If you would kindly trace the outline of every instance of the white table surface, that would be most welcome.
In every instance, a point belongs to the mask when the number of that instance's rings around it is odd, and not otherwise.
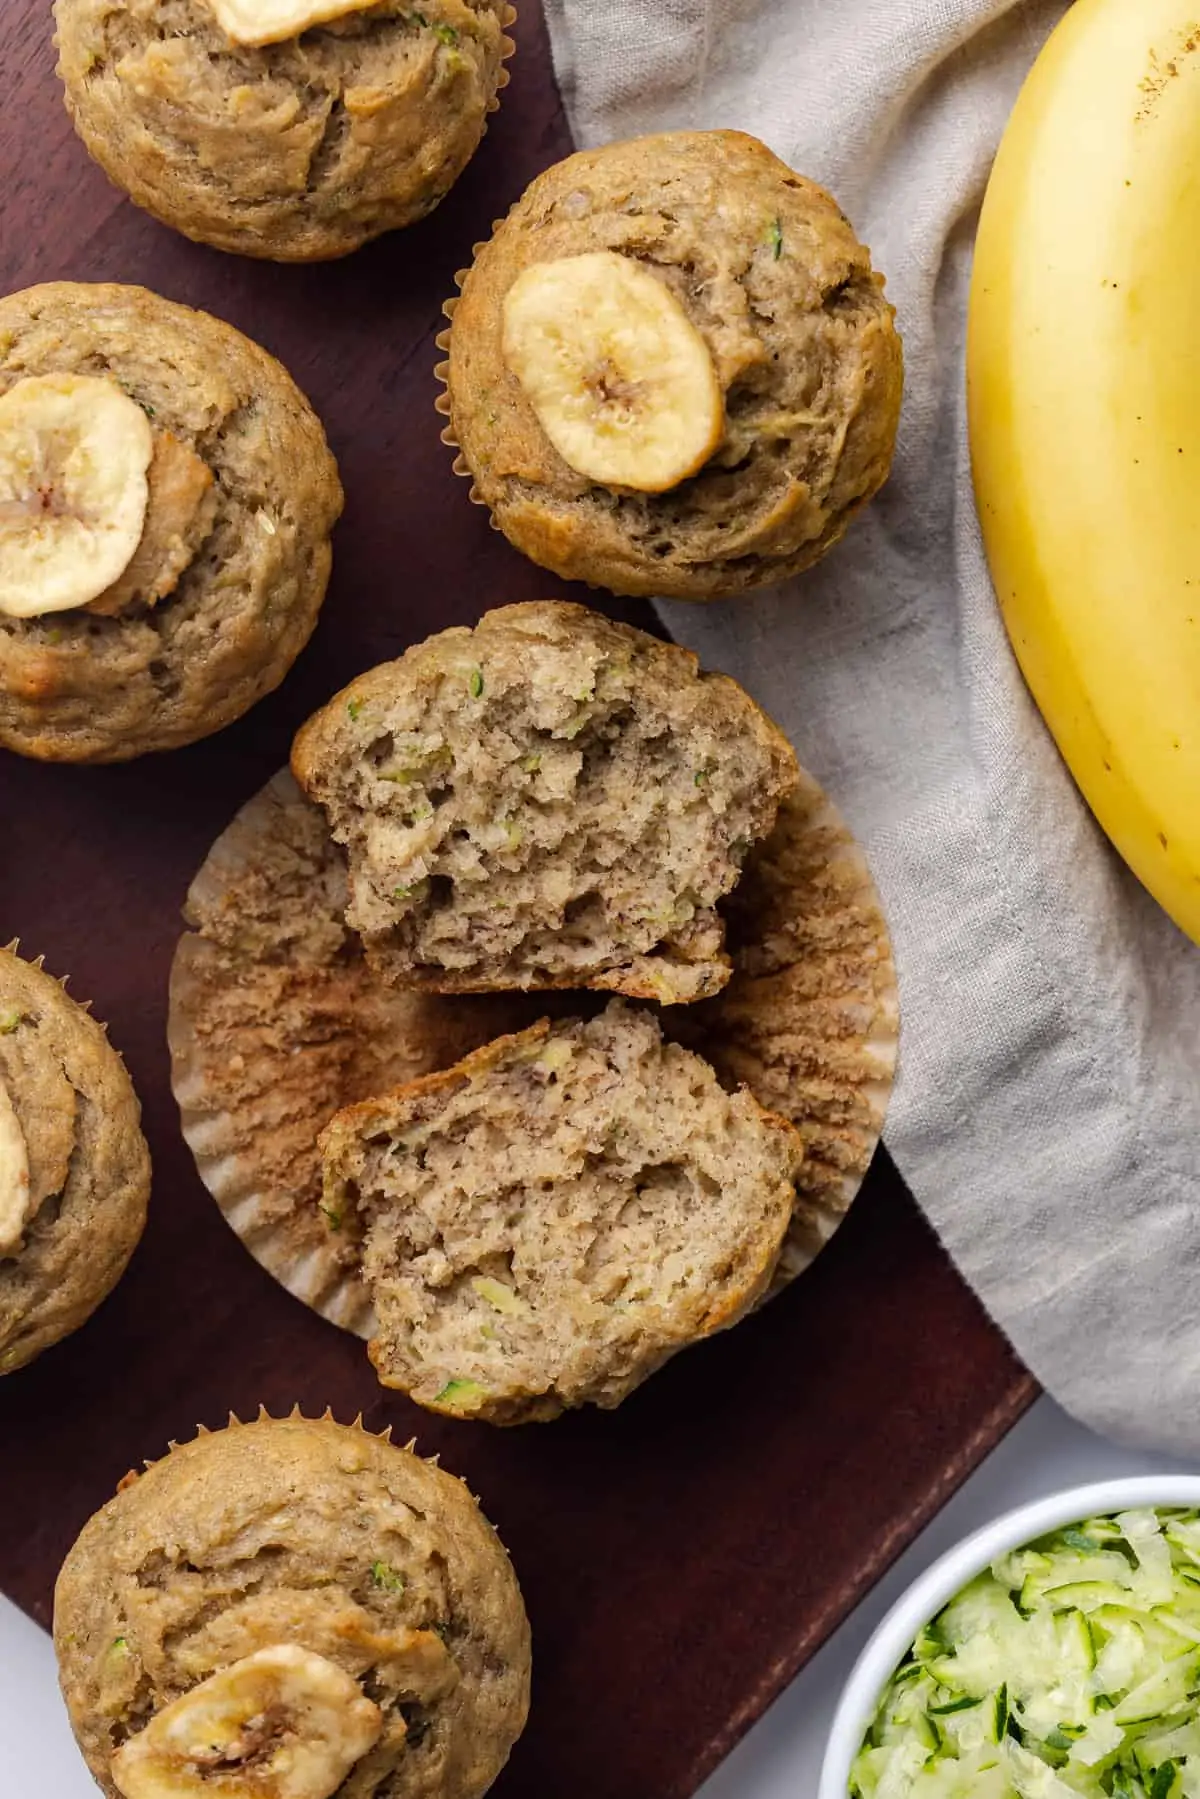
[[[1115,1448],[1073,1424],[1050,1402],[1043,1399],[975,1475],[800,1676],[706,1786],[701,1799],[807,1799],[815,1790],[826,1728],[844,1678],[873,1625],[905,1584],[946,1547],[1001,1511],[1059,1488],[1103,1477],[1178,1468],[1183,1464]],[[49,1640],[33,1625],[0,1598],[0,1796],[17,1799],[95,1799],[96,1792],[73,1745],[58,1696]]]

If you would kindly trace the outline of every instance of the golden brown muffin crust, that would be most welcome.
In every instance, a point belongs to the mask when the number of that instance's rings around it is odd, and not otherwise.
[[[28,1150],[34,1211],[17,1253],[0,1260],[0,1375],[16,1370],[79,1327],[116,1285],[142,1235],[150,1186],[150,1156],[140,1128],[140,1107],[125,1068],[102,1028],[39,964],[25,963],[12,947],[0,950],[0,1077],[17,1117]]]
[[[108,617],[89,607],[25,620],[0,615],[0,746],[49,761],[112,762],[193,742],[231,722],[279,684],[311,634],[323,600],[331,566],[330,532],[342,508],[342,486],[320,422],[286,370],[269,354],[227,324],[142,289],[112,284],[51,283],[0,298],[0,394],[30,376],[59,372],[109,377],[145,409],[155,429],[196,455],[214,477],[211,492],[204,496],[201,539],[187,545],[172,589],[154,603],[127,596]]]
[[[814,563],[838,538],[888,474],[901,397],[903,355],[881,278],[833,199],[743,132],[669,132],[578,153],[538,176],[477,256],[454,305],[447,363],[449,440],[459,444],[477,494],[518,549],[557,573],[627,594],[713,599],[783,579]],[[504,297],[521,272],[537,263],[603,249],[635,259],[669,287],[709,346],[726,399],[725,440],[698,475],[662,495],[608,490],[577,474],[553,448],[519,382],[505,364],[502,339]]]
[[[384,231],[410,224],[433,210],[471,160],[503,82],[503,59],[513,49],[503,30],[514,15],[506,0],[426,0],[419,10],[403,0],[384,0],[283,42],[256,49],[233,45],[202,0],[56,0],[60,74],[75,127],[98,164],[135,202],[188,236],[237,253],[290,262],[340,257]]]
[[[433,1465],[362,1430],[293,1415],[200,1435],[130,1481],[88,1522],[65,1562],[56,1588],[54,1628],[61,1684],[75,1733],[90,1769],[108,1799],[120,1799],[109,1769],[113,1751],[160,1710],[217,1669],[271,1643],[292,1641],[344,1667],[384,1711],[384,1734],[338,1789],[345,1799],[476,1799],[491,1785],[525,1724],[530,1678],[529,1628],[516,1579],[502,1545],[463,1483]]]

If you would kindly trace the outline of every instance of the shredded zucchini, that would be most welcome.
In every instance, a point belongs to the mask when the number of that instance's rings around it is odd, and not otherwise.
[[[920,1634],[889,1684],[852,1770],[850,1799],[1149,1799],[1200,1799],[1200,1511],[1163,1508],[1088,1520],[1003,1556],[961,1592]]]

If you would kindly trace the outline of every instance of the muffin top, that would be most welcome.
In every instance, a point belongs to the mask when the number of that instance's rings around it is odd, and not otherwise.
[[[454,306],[445,377],[450,439],[459,445],[479,498],[518,548],[554,571],[624,593],[710,599],[785,578],[819,559],[887,476],[900,404],[903,357],[881,278],[832,198],[741,132],[670,132],[575,154],[537,178],[477,256]]]
[[[526,1721],[530,1671],[529,1628],[509,1557],[463,1483],[417,1456],[354,1428],[292,1416],[203,1434],[134,1477],[87,1524],[63,1565],[56,1590],[54,1629],[62,1686],[74,1730],[92,1773],[110,1799],[162,1790],[142,1782],[174,1774],[179,1790],[253,1799],[275,1792],[273,1757],[281,1750],[326,1772],[303,1790],[310,1799],[475,1799],[492,1784]]]
[[[12,946],[0,951],[0,1375],[20,1367],[80,1326],[118,1281],[143,1231],[150,1183],[149,1153],[140,1129],[140,1107],[125,1068],[101,1026],[38,965],[23,961]]]
[[[0,746],[49,760],[112,761],[188,743],[232,721],[280,681],[312,631],[332,560],[328,536],[342,506],[341,485],[319,421],[284,369],[262,349],[222,322],[134,287],[55,283],[0,298]]]
[[[513,48],[503,29],[514,15],[506,0],[428,0],[417,10],[401,0],[356,5],[343,0],[151,0],[55,0],[61,74],[76,127],[97,162],[135,201],[175,228],[224,250],[279,260],[313,260],[342,256],[383,231],[412,223],[432,210],[457,179],[477,147],[504,78],[503,61]]]

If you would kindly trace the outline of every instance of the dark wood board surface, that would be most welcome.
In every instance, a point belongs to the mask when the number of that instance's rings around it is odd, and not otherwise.
[[[265,267],[192,246],[151,222],[111,190],[72,136],[55,84],[48,0],[5,0],[0,9],[0,291],[51,278],[130,280],[215,312],[259,339],[288,365],[323,415],[349,492],[331,592],[316,638],[281,691],[220,737],[175,755],[108,770],[43,767],[0,754],[0,941],[15,935],[109,1022],[142,1096],[156,1171],[150,1226],[126,1279],[90,1325],[31,1369],[0,1382],[0,1588],[46,1623],[56,1567],[79,1527],[127,1469],[203,1423],[301,1405],[410,1435],[469,1478],[513,1553],[534,1622],[536,1668],[534,1718],[496,1792],[499,1799],[684,1799],[1034,1397],[1034,1385],[954,1272],[883,1154],[844,1229],[810,1274],[753,1322],[677,1360],[620,1410],[507,1433],[432,1419],[377,1387],[360,1346],[288,1299],[242,1250],[201,1187],[177,1128],[164,1036],[166,978],[188,880],[235,809],[283,763],[294,727],[340,683],[431,631],[512,599],[554,597],[563,588],[509,550],[451,472],[434,411],[433,340],[454,269],[533,175],[570,148],[542,27],[531,4],[523,11],[512,87],[475,164],[434,218],[338,264],[311,269]]]

